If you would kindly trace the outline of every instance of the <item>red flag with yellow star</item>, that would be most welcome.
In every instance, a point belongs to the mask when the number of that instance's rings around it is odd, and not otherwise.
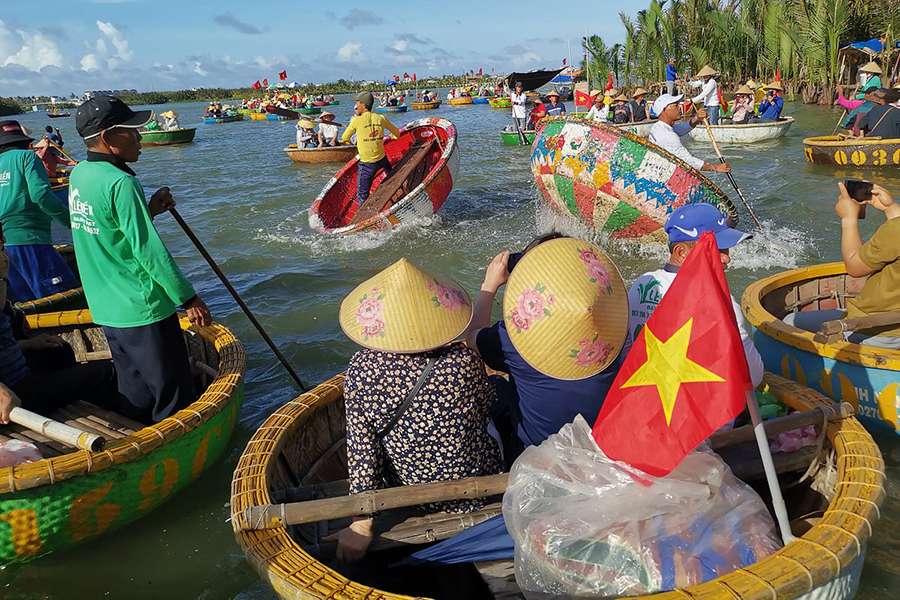
[[[720,427],[737,416],[746,404],[747,392],[753,388],[719,252],[713,234],[704,233],[681,267],[674,281],[638,335],[607,395],[593,428],[593,436],[606,455],[629,464],[651,475],[663,476],[672,471],[683,458]]]

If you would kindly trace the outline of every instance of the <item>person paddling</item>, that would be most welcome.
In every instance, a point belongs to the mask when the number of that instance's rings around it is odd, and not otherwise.
[[[357,191],[358,202],[361,207],[368,198],[372,184],[379,170],[385,170],[386,177],[390,175],[392,167],[390,162],[386,156],[384,146],[384,132],[386,128],[394,138],[399,137],[400,133],[399,129],[381,114],[373,113],[372,109],[375,100],[372,92],[362,92],[356,96],[355,111],[356,115],[352,118],[341,138],[341,143],[348,143],[355,132],[356,144],[359,156]]]
[[[195,398],[192,375],[176,309],[183,306],[192,325],[203,327],[211,324],[210,312],[175,263],[151,220],[176,205],[167,186],[157,190],[147,203],[141,183],[127,163],[138,161],[141,146],[139,130],[150,120],[151,111],[133,112],[119,97],[95,96],[80,105],[76,115],[76,129],[87,145],[87,159],[74,168],[71,175],[69,200],[74,248],[85,294],[94,322],[103,327],[118,376],[118,390],[125,398],[122,411],[126,416],[144,422],[158,422],[191,403]]]
[[[706,109],[698,109],[693,117],[687,122],[678,122],[681,117],[680,103],[684,95],[673,96],[665,94],[655,100],[652,109],[654,114],[658,115],[658,120],[650,130],[649,140],[653,143],[674,155],[696,169],[726,173],[730,171],[730,167],[725,163],[708,163],[699,158],[693,156],[683,145],[680,138],[687,134],[707,117]]]
[[[695,103],[702,103],[708,114],[710,125],[718,125],[719,119],[720,103],[718,95],[718,85],[715,78],[719,73],[709,65],[705,65],[697,74],[700,80],[690,82],[691,87],[697,88],[701,88],[700,92],[691,99]]]

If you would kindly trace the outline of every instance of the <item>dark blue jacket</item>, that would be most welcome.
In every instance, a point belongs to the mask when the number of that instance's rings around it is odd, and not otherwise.
[[[761,120],[766,121],[774,121],[779,119],[784,105],[784,100],[780,96],[776,96],[770,101],[767,99],[762,101],[759,105],[758,110],[758,114]]]

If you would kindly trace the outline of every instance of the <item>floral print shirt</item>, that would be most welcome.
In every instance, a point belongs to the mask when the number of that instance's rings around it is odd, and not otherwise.
[[[346,403],[348,464],[351,495],[388,486],[416,484],[459,479],[503,472],[499,447],[487,431],[490,408],[494,401],[494,391],[487,378],[483,363],[473,351],[459,343],[428,353],[400,354],[365,349],[353,355],[348,368],[344,391]],[[438,358],[432,372],[392,431],[380,440],[377,434],[386,428],[432,357]],[[429,506],[431,510],[466,512],[479,509],[486,504],[484,498]]]

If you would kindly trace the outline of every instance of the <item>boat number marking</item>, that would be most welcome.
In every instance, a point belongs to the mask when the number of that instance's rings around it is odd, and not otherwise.
[[[847,165],[847,157],[846,153],[842,150],[835,151],[834,158],[835,162],[840,165]]]
[[[73,540],[77,542],[100,534],[107,530],[119,515],[121,511],[121,506],[111,503],[99,504],[108,495],[114,486],[114,481],[108,481],[76,498],[71,505],[69,514],[72,531],[71,535]]]
[[[158,504],[171,494],[179,476],[179,466],[176,460],[172,458],[166,458],[148,467],[142,475],[139,485],[139,489],[143,497],[140,507],[141,510],[146,510]],[[159,469],[162,469],[162,481],[157,483]]]
[[[11,529],[11,535],[15,550],[16,556],[22,557],[36,555],[41,551],[42,543],[35,509],[14,509],[0,515],[0,521],[7,523]]]

